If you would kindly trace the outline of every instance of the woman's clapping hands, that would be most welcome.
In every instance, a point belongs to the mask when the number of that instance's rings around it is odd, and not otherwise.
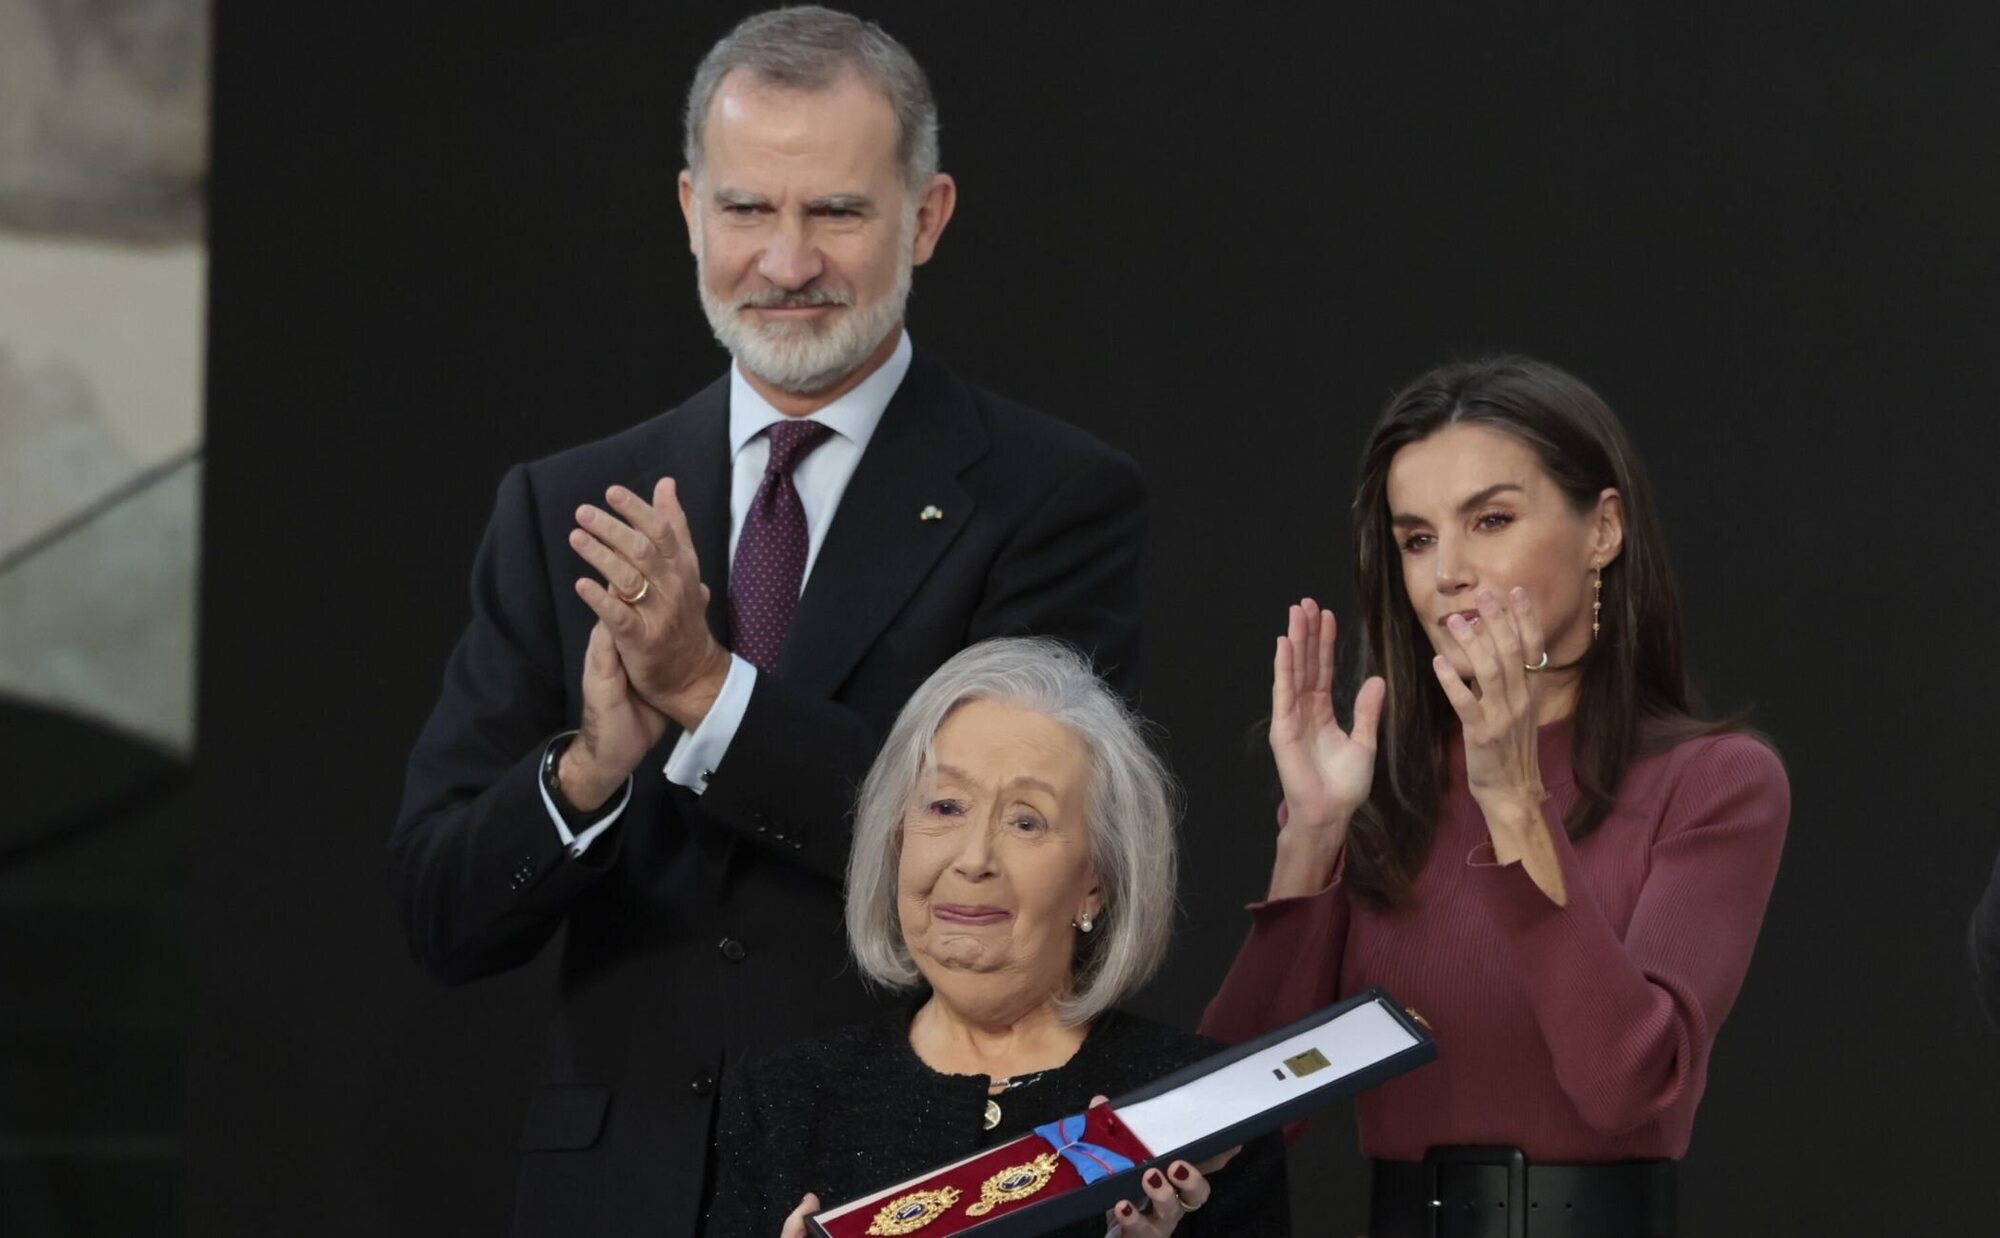
[[[1379,676],[1365,680],[1356,698],[1351,729],[1341,729],[1333,705],[1336,626],[1334,616],[1308,597],[1289,609],[1287,634],[1278,638],[1273,666],[1272,709],[1269,740],[1285,797],[1285,819],[1270,894],[1273,898],[1310,894],[1327,884],[1354,813],[1366,800],[1373,780],[1377,731],[1387,687]]]
[[[1536,884],[1559,906],[1567,901],[1563,879],[1542,807],[1545,796],[1539,765],[1540,685],[1549,665],[1542,630],[1528,593],[1517,586],[1503,597],[1484,586],[1477,591],[1478,624],[1452,614],[1445,626],[1470,661],[1477,690],[1463,681],[1444,655],[1433,659],[1433,671],[1462,724],[1469,789],[1485,818],[1496,857],[1502,864],[1521,861]]]

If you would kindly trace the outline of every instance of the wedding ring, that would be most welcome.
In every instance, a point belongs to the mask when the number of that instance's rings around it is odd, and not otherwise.
[[[629,605],[636,605],[646,597],[651,586],[650,578],[642,578],[643,582],[641,587],[635,594],[628,596],[621,591],[614,590],[618,599]]]
[[[1533,673],[1545,670],[1549,664],[1549,656],[1546,649],[1537,663],[1531,664],[1523,664],[1526,672]]]
[[[1183,1195],[1182,1197],[1177,1190],[1176,1195],[1184,1212],[1189,1213],[1197,1211],[1201,1205],[1190,1204]]]

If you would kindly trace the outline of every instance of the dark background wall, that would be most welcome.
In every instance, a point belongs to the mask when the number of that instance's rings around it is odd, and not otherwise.
[[[1723,1033],[1683,1182],[1689,1234],[1983,1232],[1992,1215],[1971,1185],[1995,1159],[2000,1042],[1970,1000],[1962,930],[2000,836],[1992,792],[1990,405],[2000,126],[1986,56],[2000,30],[1991,9],[1737,3],[1714,9],[1450,4],[1305,7],[868,3],[932,72],[963,205],[913,301],[912,334],[973,379],[1069,417],[1137,456],[1157,505],[1147,566],[1150,696],[1191,794],[1184,932],[1142,1009],[1190,1022],[1226,966],[1269,865],[1271,781],[1256,733],[1281,608],[1303,592],[1350,605],[1346,507],[1358,444],[1391,387],[1441,358],[1498,345],[1550,357],[1592,380],[1629,423],[1657,481],[1687,598],[1693,664],[1714,705],[1751,708],[1789,760],[1797,803],[1788,855],[1744,997]],[[612,431],[672,404],[723,370],[697,309],[674,193],[679,99],[695,61],[743,4],[404,5],[379,18],[332,6],[223,5],[218,29],[200,839],[194,874],[199,1021],[191,1068],[190,1233],[499,1233],[509,1209],[512,1140],[549,1001],[547,964],[457,992],[435,989],[407,958],[386,893],[383,851],[405,756],[462,621],[468,560],[505,465]],[[1358,1233],[1365,1182],[1344,1112],[1295,1151],[1305,1233]]]

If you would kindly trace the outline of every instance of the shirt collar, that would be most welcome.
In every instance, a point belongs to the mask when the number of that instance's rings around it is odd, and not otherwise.
[[[913,353],[908,331],[902,331],[893,354],[861,383],[806,419],[820,422],[852,442],[859,449],[865,449],[888,404],[910,368]],[[752,438],[774,423],[791,419],[771,406],[747,379],[739,363],[732,363],[730,381],[729,443],[732,460]]]

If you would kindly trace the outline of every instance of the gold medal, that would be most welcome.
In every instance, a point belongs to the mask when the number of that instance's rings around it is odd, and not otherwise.
[[[980,1216],[990,1212],[999,1205],[1026,1198],[1040,1191],[1049,1183],[1060,1163],[1060,1158],[1055,1152],[1041,1154],[1032,1162],[1001,1170],[983,1183],[980,1200],[967,1208],[967,1215]]]
[[[880,1209],[866,1232],[870,1235],[901,1235],[911,1233],[931,1223],[954,1205],[962,1193],[952,1186],[940,1189],[913,1192],[892,1200]]]

